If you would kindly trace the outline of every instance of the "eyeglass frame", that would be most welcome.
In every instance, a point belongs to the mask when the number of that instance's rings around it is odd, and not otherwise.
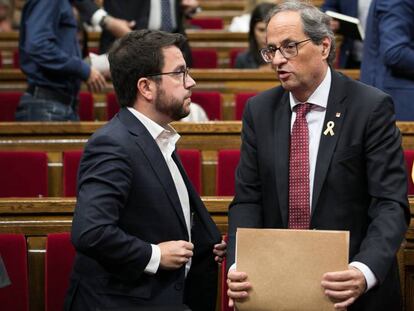
[[[273,60],[275,56],[277,51],[279,50],[280,54],[286,59],[290,59],[296,57],[298,54],[298,45],[302,43],[307,42],[312,40],[311,38],[307,38],[307,39],[297,42],[292,41],[284,45],[281,45],[278,47],[269,46],[264,48],[260,49],[260,53],[262,57],[263,60],[267,63],[271,63]],[[284,54],[283,49],[287,47],[288,44],[294,44],[296,49],[296,54],[292,56],[288,56],[288,57]],[[271,60],[267,61],[264,55],[265,52],[269,51],[269,49],[274,49],[274,51],[273,56]]]
[[[186,82],[188,75],[189,77],[189,72],[190,68],[188,66],[177,71],[159,73],[147,74],[146,77],[160,76],[163,75],[169,75],[173,74],[174,75],[183,74],[183,86],[186,87]]]

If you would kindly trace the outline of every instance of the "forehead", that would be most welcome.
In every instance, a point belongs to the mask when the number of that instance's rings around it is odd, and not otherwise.
[[[174,46],[163,47],[162,50],[164,58],[164,68],[162,69],[169,70],[169,69],[173,70],[179,67],[186,66],[186,64],[181,51],[178,47]]]
[[[267,39],[268,43],[280,43],[286,40],[298,40],[303,38],[305,34],[304,34],[302,21],[299,12],[293,11],[285,11],[279,13],[272,17],[268,24],[267,31]]]

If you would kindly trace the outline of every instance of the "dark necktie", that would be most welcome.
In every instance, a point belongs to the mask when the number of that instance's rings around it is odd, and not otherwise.
[[[171,32],[173,31],[173,27],[171,15],[171,9],[170,0],[161,0],[161,29],[162,31]]]
[[[306,117],[307,114],[311,109],[312,104],[305,103],[295,106],[296,118],[292,129],[290,147],[289,178],[289,229],[309,229],[310,221],[310,193],[309,170],[309,132]]]

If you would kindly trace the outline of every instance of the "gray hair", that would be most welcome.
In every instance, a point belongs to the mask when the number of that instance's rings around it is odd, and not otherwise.
[[[304,32],[311,40],[315,45],[320,45],[325,37],[331,38],[331,46],[328,58],[328,64],[332,65],[335,59],[335,37],[330,27],[331,17],[321,11],[316,7],[307,2],[298,0],[287,0],[274,8],[269,14],[265,23],[268,24],[271,18],[277,14],[286,11],[292,11],[299,12],[301,17]]]

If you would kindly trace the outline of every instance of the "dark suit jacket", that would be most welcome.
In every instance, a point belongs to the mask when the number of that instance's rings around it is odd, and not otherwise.
[[[147,130],[131,112],[124,108],[111,121],[91,137],[86,146],[80,166],[77,204],[74,215],[72,229],[72,241],[77,251],[70,287],[66,301],[66,310],[94,310],[98,307],[104,309],[139,306],[158,305],[171,306],[186,303],[193,311],[202,310],[215,310],[217,277],[217,264],[214,260],[213,245],[221,241],[220,233],[209,215],[200,198],[191,184],[175,152],[173,157],[179,168],[187,187],[193,216],[192,241],[195,246],[192,265],[189,273],[185,279],[184,266],[177,270],[159,270],[154,276],[143,272],[151,257],[151,245],[170,240],[188,240],[188,235],[178,195],[172,178],[166,163],[158,146]]]
[[[324,4],[321,6],[321,10],[325,12],[328,10],[336,12],[358,18],[358,0],[325,0]],[[349,59],[352,55],[353,44],[354,40],[345,36],[340,48],[339,60],[339,64],[338,64],[340,68],[345,68]]]
[[[151,0],[104,0],[104,8],[110,15],[118,18],[136,22],[135,30],[146,29],[148,25],[150,10],[150,4]],[[81,13],[82,19],[86,21],[89,21],[98,8],[96,4],[91,0],[75,0],[75,4]],[[176,21],[177,29],[173,31],[185,35],[185,31],[183,21],[183,10],[181,4],[181,0],[176,0],[175,3]],[[104,53],[108,51],[115,38],[111,33],[106,30],[103,30],[100,40],[100,53]],[[183,52],[188,66],[191,67],[192,63],[190,47],[189,47],[188,42],[183,48]]]
[[[322,230],[350,230],[349,257],[351,261],[359,261],[367,265],[378,278],[380,285],[362,296],[349,310],[397,310],[400,299],[397,264],[395,257],[407,228],[409,213],[407,198],[407,182],[399,130],[395,126],[392,101],[390,97],[378,90],[353,80],[333,71],[332,82],[324,124],[323,132],[328,121],[334,121],[334,136],[321,134],[315,174],[310,228]],[[289,151],[291,112],[288,93],[281,86],[264,92],[248,100],[243,118],[241,157],[236,176],[236,195],[229,209],[229,232],[228,261],[230,265],[234,262],[235,233],[238,227],[269,228],[288,228],[288,197]]]
[[[414,106],[412,100],[414,96],[414,4],[413,0],[373,0],[370,9],[367,21],[367,31],[364,46],[364,61],[361,67],[361,81],[368,84],[376,87],[391,95],[395,103],[397,120],[414,121]]]

